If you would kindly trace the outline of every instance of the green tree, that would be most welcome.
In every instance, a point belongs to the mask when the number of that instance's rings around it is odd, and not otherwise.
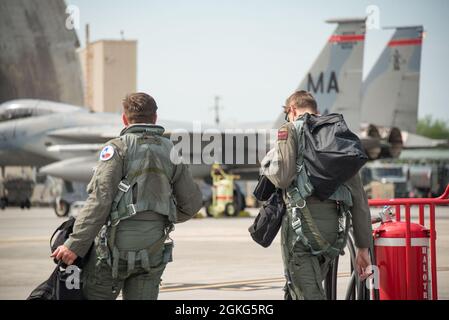
[[[449,127],[446,121],[437,119],[433,119],[431,115],[428,115],[418,121],[417,128],[417,134],[430,138],[437,139],[449,139]]]

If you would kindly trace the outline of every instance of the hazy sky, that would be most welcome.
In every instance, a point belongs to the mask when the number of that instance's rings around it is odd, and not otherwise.
[[[117,1],[66,0],[67,4],[79,6],[81,27],[78,33],[80,40],[84,46],[84,24],[90,23],[92,40],[120,38],[120,30],[124,30],[125,39],[138,39],[138,90],[148,92],[158,101],[160,118],[167,119],[213,121],[214,115],[212,109],[215,94],[222,98],[221,119],[226,122],[270,121],[275,119],[284,100],[297,86],[325,44],[335,26],[323,22],[329,18],[363,16],[368,5],[377,5],[380,10],[380,26],[414,25],[422,24],[426,31],[422,54],[419,117],[429,114],[449,122],[449,35],[449,1],[441,0],[422,1],[412,0],[389,0],[289,1],[285,0],[271,1],[242,0],[212,1],[191,0],[187,1],[148,1],[141,0]],[[364,74],[369,71],[391,35],[391,31],[368,31],[366,40]]]

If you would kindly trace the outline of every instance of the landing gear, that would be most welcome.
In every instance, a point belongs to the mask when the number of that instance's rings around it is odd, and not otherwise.
[[[64,217],[68,215],[70,208],[70,204],[64,200],[59,198],[55,200],[54,208],[55,214],[59,217]]]

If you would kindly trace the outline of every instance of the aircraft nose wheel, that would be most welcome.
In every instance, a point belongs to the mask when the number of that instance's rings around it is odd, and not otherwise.
[[[68,215],[70,208],[70,204],[65,201],[61,199],[57,199],[55,202],[54,207],[55,214],[59,217],[64,217]]]
[[[344,289],[344,296],[342,290],[343,286],[337,287],[339,276],[338,272],[340,256],[335,259],[329,266],[329,270],[325,278],[324,287],[327,299],[332,300],[342,299],[349,300],[379,300],[379,290],[372,286],[367,286],[366,282],[372,280],[361,281],[355,269],[356,249],[352,230],[348,233],[347,246],[345,249],[345,254],[349,254],[350,260],[350,264],[349,281]],[[371,264],[376,265],[372,247],[371,245],[370,252]],[[340,276],[344,276],[344,274],[340,274]]]

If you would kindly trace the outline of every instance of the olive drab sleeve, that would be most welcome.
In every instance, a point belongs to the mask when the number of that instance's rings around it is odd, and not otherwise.
[[[357,174],[345,183],[349,187],[352,196],[353,206],[351,210],[355,244],[359,248],[368,248],[371,246],[372,238],[372,231],[371,216],[367,196],[363,188],[363,185],[359,174]]]
[[[262,168],[262,173],[278,188],[284,189],[288,188],[296,176],[296,155],[297,157],[296,131],[293,123],[285,123],[278,131],[277,140],[271,160],[266,164],[269,168]],[[262,161],[263,165],[264,161]]]
[[[96,236],[109,217],[112,203],[118,188],[119,183],[123,176],[123,160],[121,151],[113,144],[107,144],[105,148],[109,146],[113,152],[112,156],[109,155],[105,156],[101,154],[99,161],[94,174],[88,186],[88,190],[89,195],[81,211],[77,217],[72,233],[64,245],[79,256],[83,257],[89,249]]]
[[[176,164],[172,182],[173,191],[177,212],[177,218],[176,223],[185,222],[191,218],[199,211],[202,206],[202,194],[198,186],[194,181],[189,168],[187,164],[181,163],[177,165]]]

